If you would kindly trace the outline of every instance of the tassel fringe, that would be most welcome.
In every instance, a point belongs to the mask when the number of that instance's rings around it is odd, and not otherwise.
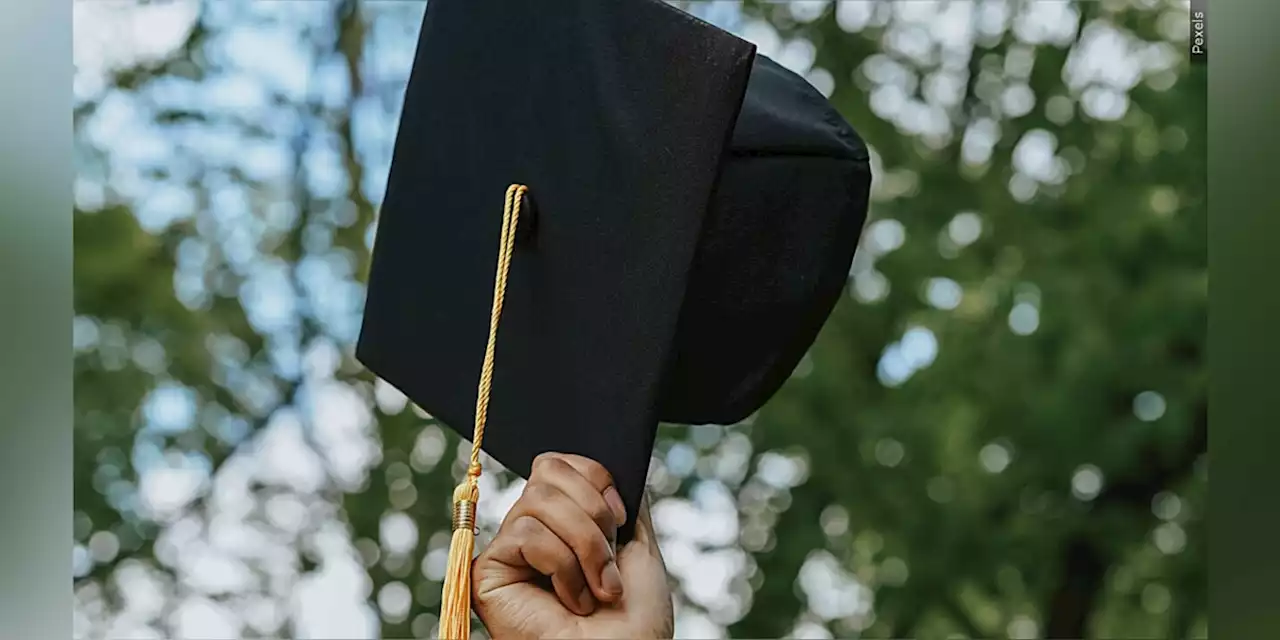
[[[440,640],[469,640],[471,623],[471,571],[475,542],[475,508],[479,494],[472,477],[457,488],[454,496],[453,529],[442,594],[439,635]]]

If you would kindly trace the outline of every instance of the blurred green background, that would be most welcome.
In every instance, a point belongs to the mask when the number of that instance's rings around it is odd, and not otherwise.
[[[733,427],[663,427],[651,470],[656,522],[677,590],[678,637],[1204,637],[1206,630],[1206,356],[1205,69],[1187,59],[1187,4],[1160,0],[1089,2],[944,1],[755,3],[724,0],[678,4],[752,41],[826,93],[873,148],[877,180],[871,214],[845,296],[793,379],[758,415]],[[433,630],[448,537],[448,501],[465,444],[351,359],[369,247],[424,2],[191,2],[75,4],[75,582],[77,633],[131,638],[326,637],[427,637]],[[489,473],[483,510],[490,531],[520,489],[509,474]]]

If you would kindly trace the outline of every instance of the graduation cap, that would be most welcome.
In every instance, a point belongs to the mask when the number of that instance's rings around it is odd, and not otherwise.
[[[751,415],[781,387],[811,344],[842,293],[865,218],[871,176],[865,145],[820,93],[795,74],[755,52],[754,45],[657,0],[431,0],[425,15],[407,89],[375,242],[357,356],[368,368],[476,445],[468,478],[456,494],[455,535],[472,535],[480,449],[526,478],[536,455],[551,450],[595,459],[610,471],[629,514],[619,539],[631,536],[659,422],[730,424]],[[456,552],[470,560],[469,542]]]

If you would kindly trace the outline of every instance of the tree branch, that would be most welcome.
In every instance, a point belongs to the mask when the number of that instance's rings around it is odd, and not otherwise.
[[[1105,580],[1107,570],[1115,561],[1114,553],[1099,549],[1085,532],[1076,532],[1067,542],[1059,566],[1059,574],[1064,577],[1049,599],[1046,638],[1084,638],[1087,634],[1087,628]],[[1198,402],[1193,430],[1178,457],[1161,464],[1160,451],[1150,450],[1141,458],[1149,461],[1136,472],[1111,485],[1098,495],[1096,502],[1098,510],[1122,509],[1133,510],[1145,507],[1156,495],[1193,471],[1196,463],[1207,450],[1207,402]]]

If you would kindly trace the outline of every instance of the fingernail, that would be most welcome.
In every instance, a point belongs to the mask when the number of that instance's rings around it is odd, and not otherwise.
[[[604,491],[604,496],[617,521],[617,526],[622,526],[626,521],[626,511],[625,506],[617,490],[613,487],[609,487]]]
[[[602,587],[605,592],[614,596],[620,595],[623,589],[620,573],[615,562],[610,561],[606,566],[602,573],[601,579]]]

